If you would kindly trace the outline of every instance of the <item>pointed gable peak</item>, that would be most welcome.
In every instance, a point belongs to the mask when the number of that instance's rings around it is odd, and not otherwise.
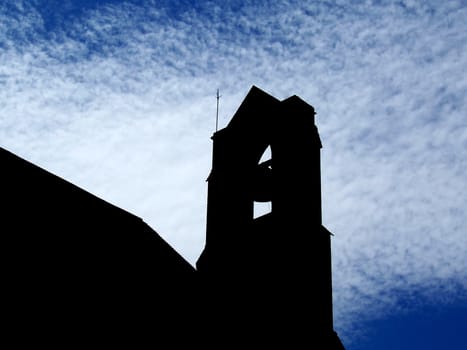
[[[294,106],[294,108],[298,108],[312,114],[313,115],[317,114],[316,113],[313,106],[312,106],[296,95],[293,95],[282,101],[281,102],[282,105],[290,106]]]
[[[264,119],[268,117],[275,108],[279,105],[280,101],[271,95],[260,89],[257,86],[253,85],[249,91],[229,123],[227,127],[234,127],[242,125],[245,123],[259,123],[264,122]]]

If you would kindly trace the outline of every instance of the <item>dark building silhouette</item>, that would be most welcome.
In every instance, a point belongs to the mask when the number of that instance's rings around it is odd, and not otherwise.
[[[189,329],[195,316],[191,311],[195,302],[193,293],[195,269],[187,262],[154,231],[139,218],[98,198],[93,195],[5,150],[0,148],[1,172],[1,242],[4,267],[2,277],[2,306],[3,334],[12,336],[14,342],[49,345],[66,340],[64,348],[72,344],[118,345],[122,340],[145,339],[154,341],[156,329],[162,336],[175,329]]]
[[[322,226],[321,211],[320,150],[322,146],[314,120],[314,108],[296,96],[280,101],[254,86],[248,94],[227,126],[213,134],[213,153],[212,170],[208,179],[207,228],[206,245],[197,263],[197,269],[209,291],[202,293],[222,306],[213,308],[213,320],[222,319],[224,314],[231,314],[233,319],[243,320],[226,329],[215,320],[212,325],[216,332],[226,332],[229,338],[236,339],[239,334],[246,335],[244,344],[253,339],[257,345],[291,344],[310,347],[320,344],[319,349],[343,349],[333,329],[330,232]],[[272,212],[254,219],[254,201],[271,203]],[[261,157],[269,146],[272,158],[260,163]]]
[[[320,139],[314,121],[314,108],[296,96],[281,101],[253,86],[228,125],[213,134],[213,160],[208,182],[206,245],[194,268],[139,218],[6,151],[1,148],[2,220],[2,239],[9,265],[6,277],[12,332],[27,331],[42,337],[52,336],[76,339],[111,339],[115,345],[128,334],[162,344],[162,337],[168,336],[172,349],[183,343],[193,346],[224,348],[235,346],[264,348],[281,345],[289,348],[344,349],[333,328],[331,253],[330,233],[321,223]],[[270,202],[271,212],[254,219],[254,202]],[[269,146],[272,158],[260,163],[262,155]],[[24,319],[32,320],[36,327],[25,326]]]

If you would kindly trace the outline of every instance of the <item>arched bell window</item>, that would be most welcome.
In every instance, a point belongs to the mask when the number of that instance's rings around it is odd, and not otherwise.
[[[255,170],[254,179],[253,189],[254,211],[254,218],[270,213],[272,209],[272,157],[271,148],[269,145],[264,152]]]

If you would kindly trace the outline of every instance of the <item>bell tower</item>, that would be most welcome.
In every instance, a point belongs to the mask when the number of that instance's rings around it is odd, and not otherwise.
[[[213,312],[209,317],[217,322],[210,323],[207,327],[236,341],[266,345],[284,343],[323,349],[344,349],[333,328],[331,252],[330,233],[322,226],[321,207],[320,151],[322,147],[315,121],[315,109],[296,95],[281,101],[253,86],[226,127],[214,133],[212,169],[208,179],[207,224],[205,248],[197,262],[197,269],[202,281],[207,304]],[[271,212],[255,219],[253,211],[254,202],[271,202]],[[261,156],[269,146],[272,158],[260,163]]]

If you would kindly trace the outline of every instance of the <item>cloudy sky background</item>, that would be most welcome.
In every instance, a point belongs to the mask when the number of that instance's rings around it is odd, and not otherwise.
[[[458,307],[467,304],[467,1],[202,1],[197,3],[160,1],[0,1],[0,146],[141,217],[193,265],[204,246],[207,182],[211,159],[211,136],[215,129],[216,89],[221,89],[219,127],[225,126],[253,84],[280,99],[296,94],[314,106],[323,146],[322,157],[323,222],[335,235],[332,240],[335,327],[348,349],[361,349],[371,335],[369,324],[420,310]]]

